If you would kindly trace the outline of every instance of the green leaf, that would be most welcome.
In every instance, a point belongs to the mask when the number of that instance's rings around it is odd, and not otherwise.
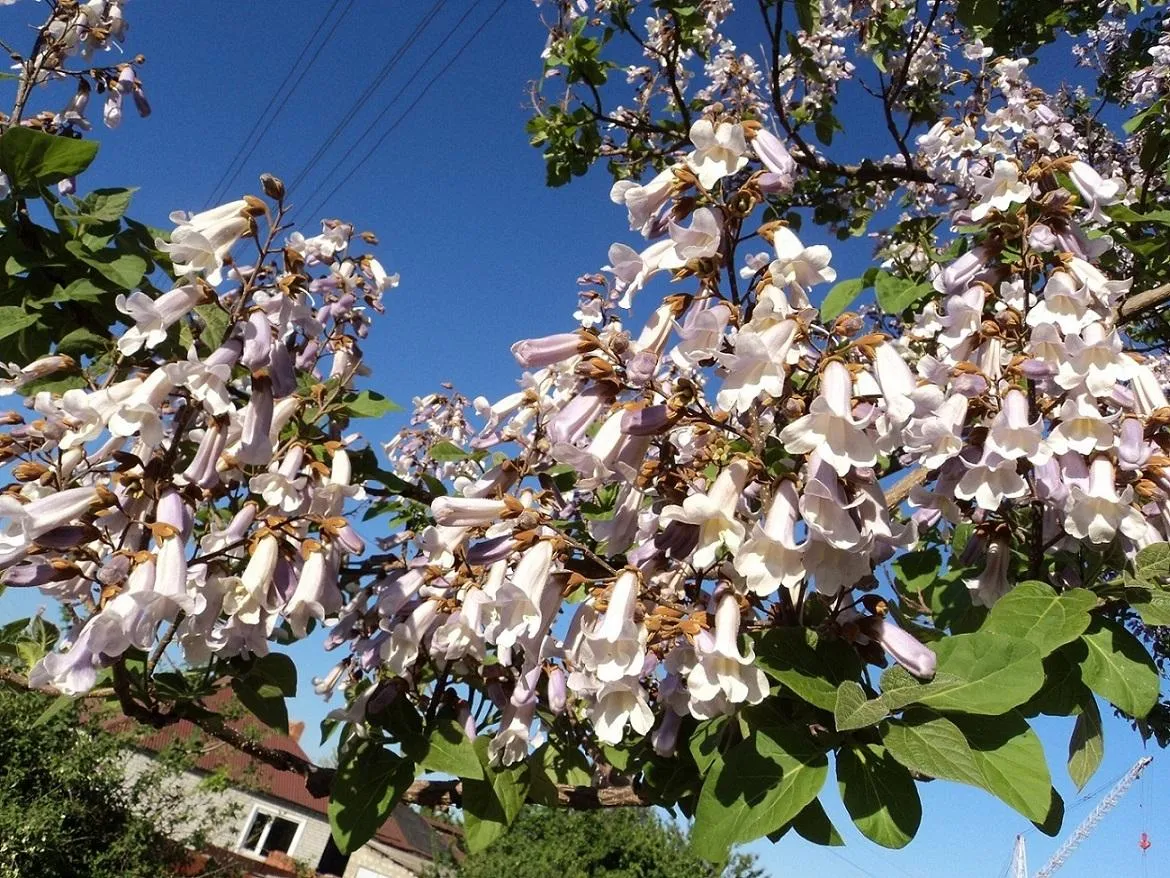
[[[518,815],[526,798],[529,786],[528,763],[524,762],[510,768],[494,769],[488,763],[487,754],[488,738],[479,738],[474,744],[486,777],[481,780],[468,779],[463,782],[464,835],[469,851],[473,853],[484,849],[504,833]]]
[[[995,25],[999,18],[999,5],[998,0],[959,0],[956,11],[958,19],[961,23],[973,29],[977,35],[982,36],[987,34]]]
[[[1068,772],[1078,790],[1082,789],[1099,768],[1104,754],[1103,728],[1100,713],[1095,699],[1090,695],[1085,700],[1077,717],[1069,743],[1068,758]]]
[[[474,456],[451,442],[447,441],[442,441],[431,446],[427,454],[432,460],[440,462],[455,462],[470,459]]]
[[[828,292],[820,307],[820,312],[822,320],[827,323],[842,314],[867,285],[861,277],[838,282]]]
[[[414,704],[408,698],[396,698],[371,717],[376,722],[389,733],[392,741],[399,746],[404,754],[415,762],[419,761],[427,751],[428,743],[424,733],[424,719]]]
[[[836,773],[843,802],[855,825],[867,838],[884,847],[901,849],[913,839],[921,821],[921,804],[912,775],[882,747],[875,744],[861,744],[852,748],[843,748],[837,752]]]
[[[57,343],[56,352],[69,355],[75,358],[85,355],[92,355],[108,348],[111,342],[109,335],[102,335],[85,328],[78,328],[67,334]]]
[[[1145,625],[1153,627],[1164,626],[1170,626],[1170,592],[1157,588],[1148,588],[1144,582],[1141,587],[1125,587],[1124,592],[1126,600],[1139,615]]]
[[[992,715],[1001,714],[1027,701],[1044,683],[1044,672],[1040,652],[1034,644],[1005,635],[981,631],[976,633],[951,636],[932,645],[939,659],[935,680],[921,687],[915,702],[943,711]]]
[[[410,761],[395,755],[375,741],[362,742],[356,753],[340,765],[333,783],[328,809],[328,816],[333,838],[342,853],[351,854],[367,842],[390,816],[396,804],[414,779],[414,769]]]
[[[287,733],[289,728],[289,721],[286,702],[280,687],[272,683],[249,677],[240,677],[232,680],[231,686],[237,698],[247,709],[268,726]]]
[[[559,805],[558,785],[591,786],[592,780],[588,760],[583,752],[578,749],[561,749],[554,746],[552,741],[546,741],[529,759],[530,788],[528,799],[551,808]]]
[[[420,762],[421,766],[427,769],[459,777],[468,777],[476,779],[483,779],[483,770],[473,745],[466,735],[462,726],[452,717],[438,717],[435,722],[427,743],[427,748]]]
[[[1148,121],[1160,119],[1165,110],[1164,106],[1162,101],[1157,101],[1149,107],[1139,112],[1129,119],[1122,123],[1122,127],[1128,134],[1132,134]]]
[[[346,414],[351,417],[366,418],[380,418],[391,412],[401,411],[401,407],[381,394],[373,391],[366,390],[358,394],[346,404]]]
[[[893,565],[897,582],[905,591],[917,593],[938,580],[943,561],[938,550],[930,548],[901,554],[894,560]]]
[[[1085,653],[1085,646],[1077,640],[1055,651],[1043,660],[1046,681],[1043,687],[1021,710],[1027,715],[1044,714],[1052,716],[1074,716],[1079,712],[1081,703],[1092,694],[1082,680],[1080,665]]]
[[[827,776],[828,762],[826,754],[811,742],[792,730],[770,727],[754,730],[751,738],[733,746],[707,776],[700,793],[690,842],[697,854],[713,862],[724,862],[734,845],[767,835],[793,820],[818,794]]]
[[[837,684],[860,677],[862,664],[853,649],[842,640],[820,636],[812,629],[796,627],[774,629],[756,642],[755,649],[758,663],[767,674],[786,686],[802,699],[825,710],[834,710],[837,699]]]
[[[76,202],[76,211],[71,218],[82,223],[107,223],[119,221],[127,211],[136,188],[107,188],[95,190]]]
[[[791,823],[792,828],[804,839],[813,843],[824,846],[842,846],[846,844],[818,799],[814,799],[795,817]]]
[[[916,772],[930,777],[958,782],[986,789],[985,779],[971,752],[970,746],[962,732],[951,720],[922,709],[907,710],[902,719],[891,719],[885,728],[883,743],[891,754],[903,765]]]
[[[53,184],[84,171],[92,162],[98,151],[97,142],[52,135],[19,126],[5,131],[0,137],[0,166],[6,174],[13,189],[19,192],[36,191],[39,185]]]
[[[1139,551],[1134,560],[1134,571],[1137,578],[1151,584],[1156,584],[1165,588],[1170,586],[1170,543],[1163,542],[1148,546]]]
[[[838,731],[843,731],[863,728],[876,724],[888,715],[889,710],[881,698],[870,700],[859,683],[852,681],[845,681],[836,690],[836,700],[833,708],[835,725]]]
[[[933,288],[930,283],[917,284],[910,280],[895,277],[884,271],[879,271],[875,278],[874,287],[877,302],[884,312],[891,314],[899,314],[932,292]]]
[[[1074,640],[1087,629],[1091,620],[1089,612],[1097,603],[1096,595],[1085,589],[1075,589],[1059,594],[1050,586],[1042,582],[1026,581],[1019,584],[995,604],[980,630],[986,632],[999,633],[1032,643],[1045,657],[1059,647]]]
[[[69,302],[79,302],[100,305],[112,298],[110,291],[98,286],[91,280],[87,278],[80,278],[63,287],[57,285],[51,295],[37,304]]]
[[[721,747],[728,724],[728,717],[720,716],[700,722],[690,737],[689,749],[699,771],[700,775],[706,775],[714,763],[719,759]]]
[[[73,697],[66,695],[60,695],[42,712],[32,724],[30,728],[36,728],[47,724],[51,719],[70,707],[76,701]]]
[[[217,303],[195,306],[194,313],[202,325],[198,340],[212,350],[218,348],[224,341],[231,323],[231,315]]]
[[[267,725],[287,733],[289,725],[286,698],[296,697],[297,675],[296,667],[290,657],[282,653],[271,653],[254,660],[244,673],[232,680],[233,691],[244,706]]]
[[[821,6],[819,0],[796,0],[795,5],[798,22],[801,28],[807,32],[813,32],[817,27],[821,18]]]
[[[288,654],[274,652],[257,658],[247,673],[248,678],[257,679],[275,686],[284,697],[293,698],[297,693],[297,669],[295,664]]]
[[[1044,823],[1052,803],[1052,785],[1041,741],[1021,714],[1014,712],[994,717],[957,716],[952,718],[971,746],[971,753],[984,779],[985,789],[1034,822]]]
[[[5,339],[36,323],[40,315],[27,313],[19,306],[0,306],[0,339]]]
[[[1089,629],[1080,639],[1088,650],[1081,664],[1082,679],[1092,690],[1128,715],[1140,719],[1145,717],[1156,704],[1159,691],[1159,676],[1153,661],[1142,644],[1119,624],[1105,619],[1095,618]]]
[[[138,286],[142,280],[147,269],[147,261],[140,256],[111,249],[107,249],[91,252],[78,241],[67,241],[65,245],[66,249],[84,263],[88,265],[120,289],[130,290]]]
[[[1056,837],[1060,832],[1063,823],[1064,813],[1064,801],[1054,787],[1050,789],[1050,803],[1048,811],[1043,821],[1033,821],[1035,827],[1050,837]]]

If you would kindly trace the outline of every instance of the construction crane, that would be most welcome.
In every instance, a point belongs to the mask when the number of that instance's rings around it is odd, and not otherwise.
[[[1100,822],[1117,804],[1132,784],[1137,780],[1148,765],[1153,761],[1149,756],[1140,758],[1107,794],[1088,816],[1064,842],[1049,861],[1037,872],[1035,878],[1048,878],[1065,864],[1071,854],[1095,829]],[[1016,841],[1013,856],[1011,873],[1014,878],[1028,878],[1025,845],[1023,835],[1018,835]],[[1143,852],[1149,843],[1143,834]]]

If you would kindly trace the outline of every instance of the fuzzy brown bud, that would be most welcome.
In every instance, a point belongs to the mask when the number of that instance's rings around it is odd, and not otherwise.
[[[265,173],[260,175],[260,183],[265,194],[269,197],[279,202],[283,201],[285,197],[285,185],[281,179],[271,174]]]

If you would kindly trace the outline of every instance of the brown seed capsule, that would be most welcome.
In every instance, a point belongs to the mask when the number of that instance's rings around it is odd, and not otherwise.
[[[1145,478],[1136,480],[1133,484],[1134,492],[1146,502],[1160,502],[1166,498],[1166,493],[1155,483],[1151,480]]]
[[[267,205],[260,199],[252,195],[245,195],[243,199],[246,203],[245,214],[252,217],[264,216],[268,211]]]
[[[845,312],[837,318],[832,327],[832,333],[842,335],[851,336],[860,331],[864,326],[864,322],[860,316],[852,312]]]
[[[48,472],[49,468],[43,464],[35,462],[22,462],[12,469],[13,475],[18,481],[25,482],[30,482],[35,481]]]
[[[741,188],[734,196],[728,204],[728,207],[733,216],[744,218],[750,214],[758,202],[757,193],[747,188]]]

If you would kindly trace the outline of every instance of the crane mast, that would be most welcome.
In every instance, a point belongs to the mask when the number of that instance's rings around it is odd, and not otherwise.
[[[1012,878],[1029,878],[1028,873],[1025,844],[1023,835],[1017,835],[1015,845],[1013,856],[1013,861]]]
[[[1142,757],[1130,769],[1059,848],[1053,856],[1036,874],[1035,878],[1048,878],[1062,866],[1073,852],[1095,829],[1100,822],[1118,803],[1125,793],[1152,761],[1152,757]],[[1013,858],[1014,876],[1027,876],[1027,870],[1023,837],[1017,836],[1015,854]]]

